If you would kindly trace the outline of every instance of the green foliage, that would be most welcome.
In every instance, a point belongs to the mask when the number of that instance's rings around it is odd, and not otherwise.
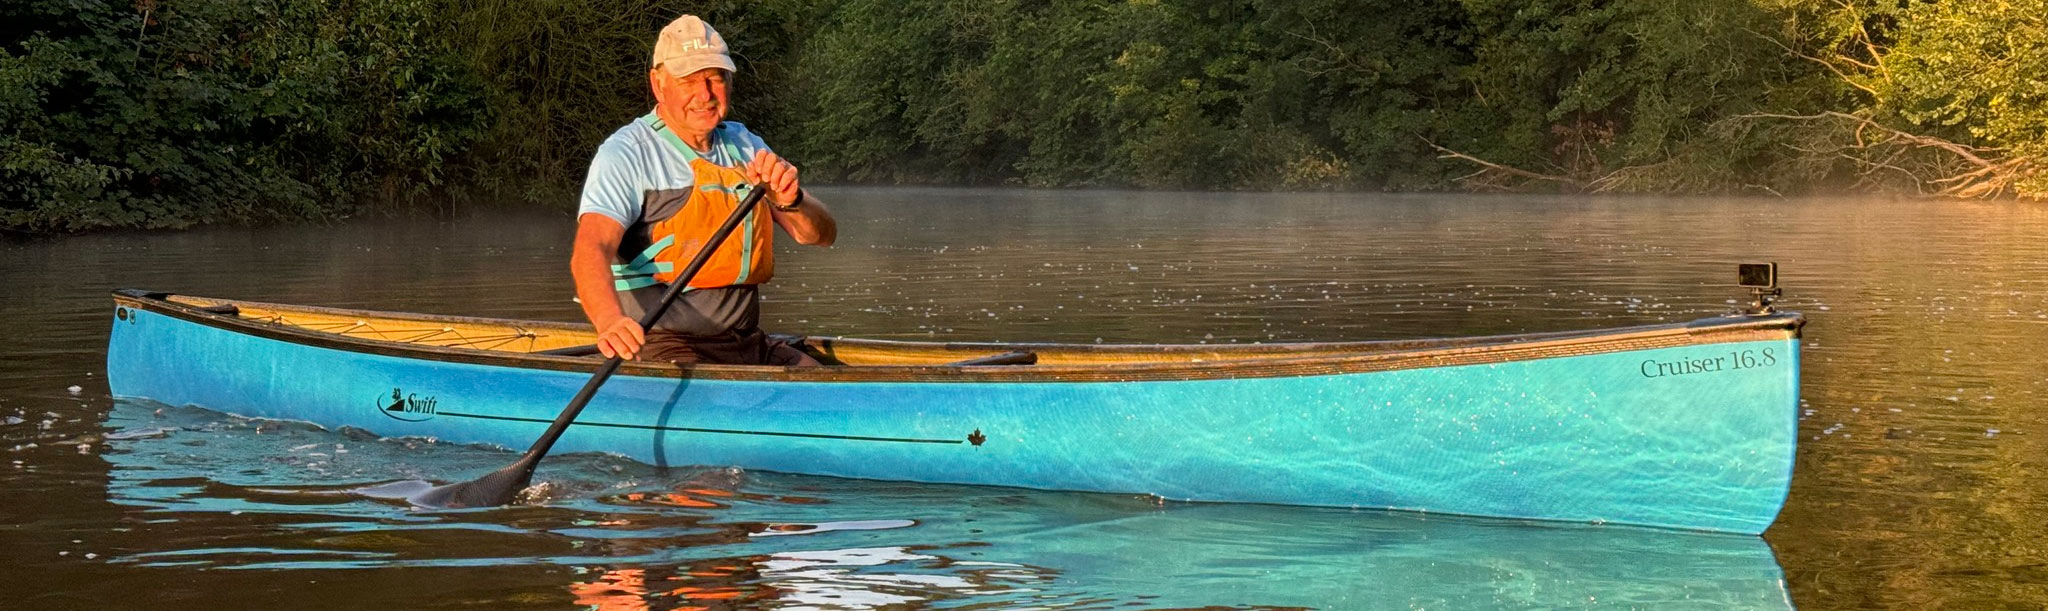
[[[2013,187],[2017,192],[2038,197],[2048,196],[2048,134],[2048,25],[2048,0],[2014,0],[2007,2],[1953,2],[1916,5],[1906,14],[1894,45],[1884,56],[1884,91],[1890,92],[1887,107],[1913,126],[1945,128],[1959,142],[1982,144],[1998,157],[2027,160],[2030,166]]]
[[[791,80],[807,93],[790,111],[803,131],[776,136],[818,176],[859,181],[1009,183],[1043,186],[1128,185],[1171,188],[1248,188],[1345,186],[1395,173],[1363,170],[1348,159],[1413,158],[1430,100],[1456,91],[1441,78],[1457,51],[1436,45],[1445,37],[1446,9],[1409,9],[1392,2],[1365,9],[1343,2],[1266,7],[1250,3],[919,0],[914,2],[855,1],[841,5],[818,24]],[[1406,120],[1414,129],[1392,134],[1384,130],[1355,129],[1343,119]],[[1368,42],[1420,38],[1414,44],[1388,45]],[[1337,46],[1359,40],[1357,51]]]
[[[1465,166],[1435,158],[1434,142],[1500,161],[1593,179],[1616,167],[1666,164],[1659,172],[1635,171],[1632,185],[1670,189],[1705,189],[1743,171],[1753,155],[1693,155],[1700,163],[1668,164],[1693,142],[1717,137],[1706,128],[1715,119],[1765,106],[1778,84],[1811,71],[1763,43],[1776,18],[1745,0],[1618,2],[1590,0],[1496,1],[1415,4],[1389,1],[1200,2],[1187,0],[990,2],[868,0],[842,4],[814,27],[815,36],[794,65],[805,103],[787,110],[804,131],[775,136],[822,176],[856,181],[1014,183],[1041,186],[1123,185],[1162,188],[1444,188]]]
[[[1517,165],[1546,166],[1591,180],[1611,168],[1658,163],[1701,135],[1703,128],[1718,118],[1756,110],[1774,83],[1788,76],[1779,52],[1762,43],[1755,30],[1770,27],[1770,17],[1742,0],[1648,0],[1637,2],[1608,2],[1593,0],[1544,0],[1536,2],[1466,0],[1479,41],[1468,75],[1476,92],[1493,92],[1485,106],[1508,121],[1497,129],[1508,136],[1473,141],[1471,147]]]
[[[449,51],[453,34],[439,26],[440,3],[414,0],[328,6],[311,3],[223,0],[131,5],[80,0],[72,2],[17,2],[0,12],[0,143],[0,225],[30,231],[63,231],[105,226],[177,227],[202,222],[333,218],[348,213],[374,187],[387,197],[418,193],[443,181],[446,162],[475,142],[486,122],[477,87]]]
[[[2017,0],[2006,2],[1897,2],[1886,0],[1769,0],[1769,8],[1789,26],[1778,32],[1787,55],[1819,68],[1806,82],[1812,91],[1833,93],[1783,105],[1789,112],[1820,120],[1790,129],[1788,138],[1802,154],[1785,155],[1782,165],[1802,168],[1809,183],[1848,175],[1859,189],[1885,188],[1968,197],[2007,195],[2048,197],[2048,94],[2040,75],[2048,72],[2048,0]]]
[[[789,132],[765,132],[773,145],[804,163],[807,177],[814,180],[905,181],[942,168],[947,161],[935,160],[926,167],[912,167],[923,156],[915,153],[917,125],[913,105],[938,87],[941,55],[947,44],[946,21],[937,13],[945,8],[930,0],[856,0],[840,5],[814,25],[790,69],[795,93],[789,110],[796,117]],[[815,27],[826,22],[833,27]]]
[[[456,58],[484,84],[480,108],[490,109],[488,130],[466,156],[466,184],[487,196],[507,196],[528,201],[573,202],[593,150],[615,130],[653,107],[648,78],[652,46],[659,29],[678,16],[676,6],[619,0],[543,0],[512,2],[486,0],[449,6],[446,17],[461,36]],[[799,2],[735,1],[693,3],[687,8],[713,24],[729,44],[741,74],[734,82],[734,118],[769,134],[779,133],[778,115],[770,110],[789,103],[784,73],[795,42],[806,39],[799,27],[815,9]]]
[[[646,59],[657,30],[683,10],[704,16],[724,33],[740,66],[734,114],[799,163],[811,181],[1227,189],[1410,189],[1567,187],[1600,191],[1801,191],[1841,186],[1965,194],[2048,195],[2048,24],[2048,0],[1904,2],[1883,0],[1460,0],[1419,4],[1392,0],[844,0],[712,0],[679,7],[614,0],[455,1],[451,0],[131,0],[19,0],[0,6],[0,227],[31,231],[335,218],[378,205],[487,199],[569,205],[596,144],[649,106]]]

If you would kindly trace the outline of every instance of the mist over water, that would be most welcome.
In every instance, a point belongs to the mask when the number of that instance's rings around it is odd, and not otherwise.
[[[1279,507],[1158,504],[1147,498],[807,478],[710,468],[661,470],[606,456],[562,456],[543,464],[546,503],[491,511],[435,513],[318,492],[404,478],[462,479],[502,466],[512,455],[499,449],[393,439],[108,398],[102,373],[111,288],[130,287],[235,298],[402,311],[577,320],[566,268],[573,219],[566,213],[484,213],[449,222],[367,219],[330,226],[103,234],[0,244],[0,303],[14,323],[0,345],[0,520],[0,583],[30,604],[63,609],[149,600],[166,609],[288,604],[304,608],[422,607],[867,608],[889,605],[1077,608],[1294,607],[1339,608],[1718,607],[1915,608],[2048,604],[2038,559],[2044,556],[2044,356],[2048,340],[2048,207],[2027,204],[1900,201],[1164,193],[820,188],[842,223],[839,245],[823,250],[784,245],[763,307],[769,331],[898,339],[1228,343],[1430,337],[1563,330],[1721,315],[1747,296],[1731,286],[1737,261],[1778,261],[1789,308],[1808,315],[1799,459],[1787,509],[1764,539]]]

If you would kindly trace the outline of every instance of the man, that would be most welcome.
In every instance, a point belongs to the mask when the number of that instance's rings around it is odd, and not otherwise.
[[[685,15],[663,28],[655,45],[650,80],[657,103],[653,111],[619,129],[601,145],[591,165],[581,199],[571,264],[578,298],[599,335],[598,348],[607,357],[686,363],[817,365],[816,359],[770,338],[759,329],[759,285],[772,277],[773,224],[803,245],[830,246],[836,238],[836,222],[823,204],[800,188],[797,168],[771,151],[762,140],[737,122],[725,122],[733,65],[721,36],[699,18]],[[768,190],[760,207],[723,242],[662,319],[643,331],[636,319],[657,306],[661,296],[745,194],[741,184]]]

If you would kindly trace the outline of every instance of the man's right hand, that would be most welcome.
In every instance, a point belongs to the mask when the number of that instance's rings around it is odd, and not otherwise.
[[[633,359],[645,342],[644,331],[637,321],[624,316],[618,316],[598,330],[597,346],[601,353],[608,358],[617,357],[629,360]]]
[[[597,347],[605,357],[635,358],[645,342],[644,331],[636,321],[623,315],[610,265],[617,262],[616,255],[625,230],[620,223],[600,213],[586,212],[579,215],[577,232],[572,249],[571,269],[577,295],[587,319],[591,321],[598,336]]]

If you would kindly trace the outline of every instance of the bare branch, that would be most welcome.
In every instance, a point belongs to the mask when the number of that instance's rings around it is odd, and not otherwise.
[[[1989,198],[2011,193],[2020,180],[2041,170],[2034,158],[2011,155],[2006,149],[1975,146],[1893,128],[1866,117],[1833,111],[1806,115],[1759,113],[1735,116],[1729,119],[1778,119],[1796,121],[1846,121],[1854,127],[1846,136],[1853,144],[1834,147],[1802,147],[1790,144],[1784,146],[1816,158],[1845,159],[1857,165],[1862,181],[1872,180],[1879,171],[1895,172],[1910,178],[1919,194],[1963,198]],[[1914,150],[1934,150],[1947,155],[1915,160],[1907,155]]]
[[[1791,115],[1771,113],[1756,113],[1741,115],[1733,118],[1768,118],[1809,121],[1826,118],[1840,119],[1858,123],[1859,129],[1866,127],[1890,134],[1894,138],[1924,148],[1936,148],[1950,152],[1975,165],[1984,166],[1995,164],[1980,156],[1986,149],[1957,143],[1939,138],[1914,134],[1886,126],[1868,118],[1835,111],[1824,111],[1813,115]],[[1861,145],[1859,136],[1859,145],[1869,147],[1883,142],[1867,145]]]
[[[1775,197],[1782,199],[1785,197],[1782,193],[1768,186],[1760,184],[1747,183],[1740,186],[1745,188],[1761,190]]]
[[[1843,82],[1868,94],[1880,101],[1885,98],[1874,89],[1859,83],[1856,79],[1829,60],[1805,54],[1796,50],[1773,37],[1745,28],[1744,30],[1777,46],[1790,55],[1817,63],[1821,65],[1838,76]],[[1844,60],[1861,68],[1868,69],[1874,68],[1843,57]]]
[[[1312,35],[1305,35],[1289,31],[1288,35],[1319,44],[1334,54],[1340,63],[1366,74],[1377,76],[1381,72],[1361,64],[1352,57],[1350,53],[1334,43],[1322,37],[1315,32],[1315,27],[1313,23],[1308,26]],[[1319,76],[1332,70],[1325,69],[1308,73],[1312,76]]]
[[[1438,145],[1425,139],[1424,142],[1439,152],[1439,159],[1456,159],[1482,166],[1482,170],[1458,179],[1467,180],[1489,171],[1507,174],[1529,179],[1562,183],[1584,190],[1589,184],[1585,181],[1568,176],[1539,173],[1496,163],[1452,150]]]

